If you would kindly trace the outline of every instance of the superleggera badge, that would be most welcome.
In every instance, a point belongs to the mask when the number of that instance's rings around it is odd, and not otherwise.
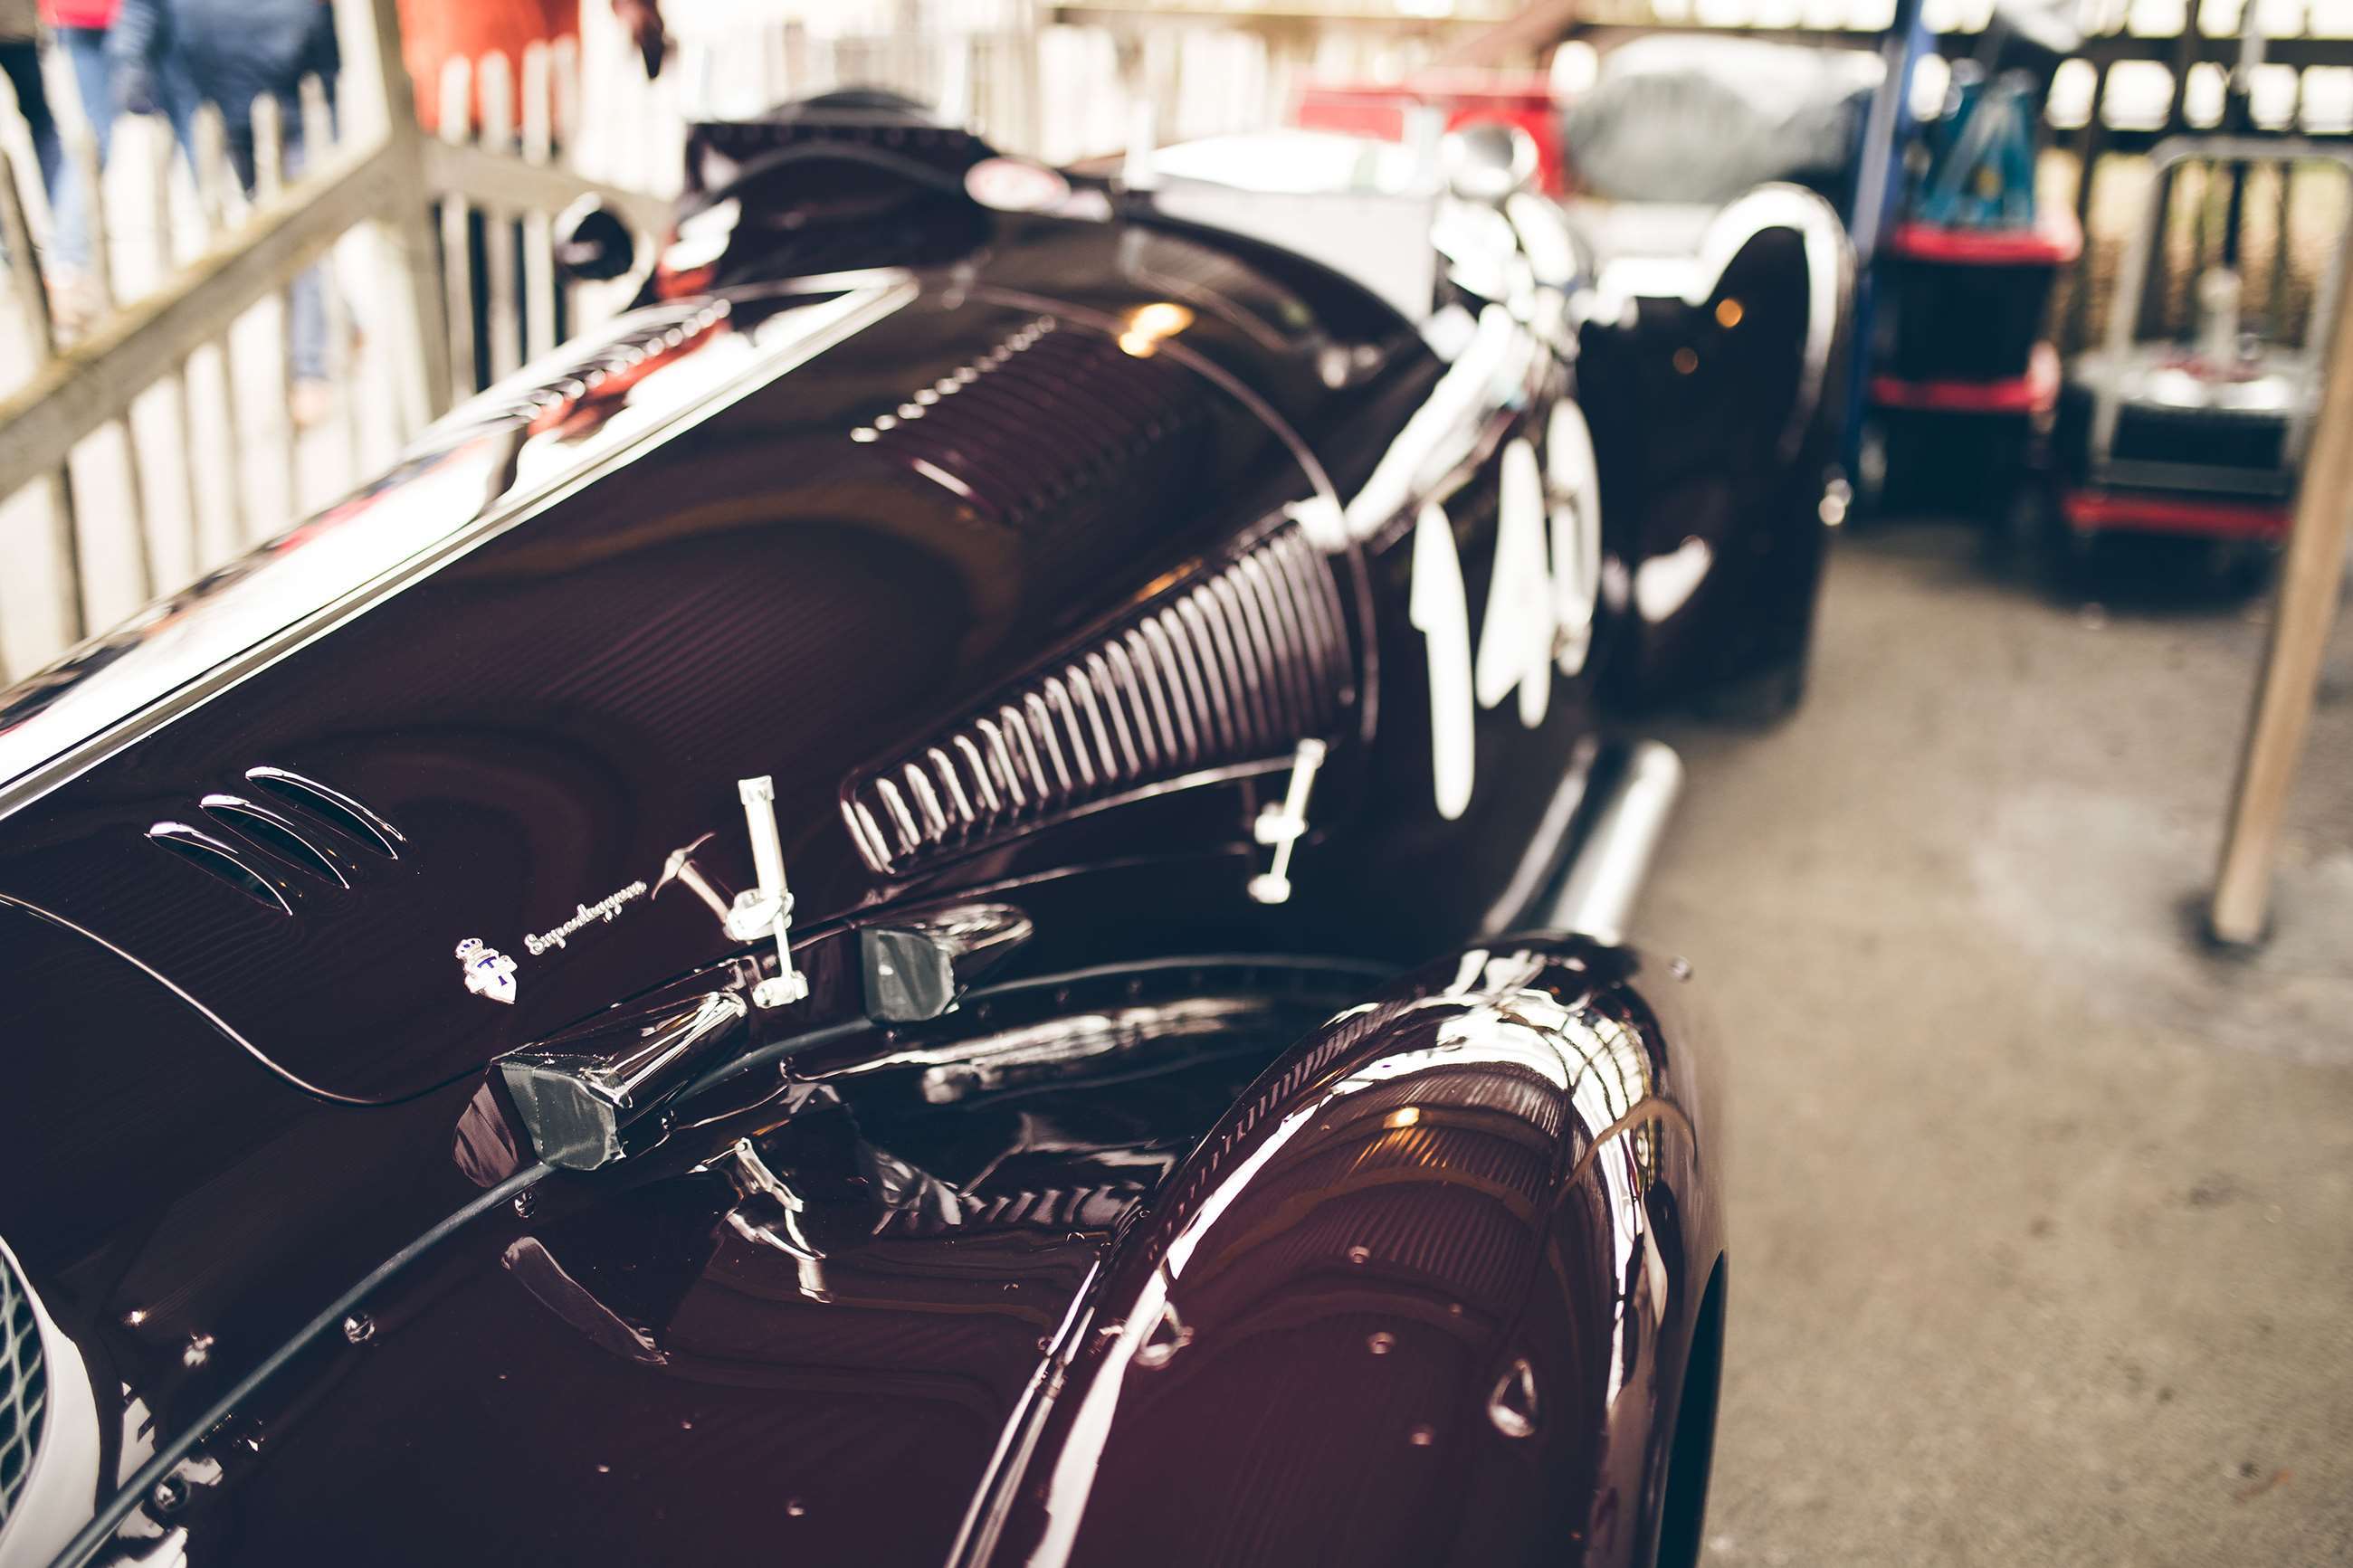
[[[511,1006],[516,1000],[518,986],[515,976],[516,962],[477,938],[467,938],[457,945],[455,952],[462,968],[465,985],[469,992]]]
[[[648,884],[639,879],[592,904],[576,903],[575,915],[545,932],[526,936],[524,943],[527,952],[535,957],[565,945],[570,937],[590,923],[600,921],[609,924],[629,900],[647,895]]]

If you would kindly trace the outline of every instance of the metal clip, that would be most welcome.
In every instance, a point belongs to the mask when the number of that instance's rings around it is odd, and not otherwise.
[[[773,776],[739,780],[739,796],[744,805],[759,886],[737,895],[726,922],[730,935],[740,941],[755,941],[772,934],[777,946],[778,974],[757,984],[753,992],[754,1004],[762,1008],[773,1008],[801,1001],[808,994],[807,981],[795,967],[788,941],[794,901],[788,888],[774,804]]]
[[[1247,889],[1251,900],[1270,905],[1286,902],[1293,890],[1288,874],[1296,842],[1307,832],[1306,808],[1316,773],[1325,758],[1327,749],[1322,741],[1311,738],[1299,742],[1285,797],[1280,805],[1271,804],[1261,810],[1254,825],[1254,836],[1258,843],[1273,847],[1274,853],[1270,869],[1250,879]]]

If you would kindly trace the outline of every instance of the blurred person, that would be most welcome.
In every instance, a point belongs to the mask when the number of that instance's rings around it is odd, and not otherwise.
[[[299,176],[306,160],[299,85],[306,75],[317,74],[332,94],[339,63],[331,6],[322,0],[121,0],[105,42],[116,106],[122,112],[143,115],[169,111],[179,83],[194,101],[215,103],[222,116],[227,153],[240,185],[249,197],[257,187],[253,105],[265,94],[278,102],[284,173],[289,181]],[[316,266],[298,275],[290,289],[289,350],[294,378],[291,412],[298,426],[314,423],[332,404],[326,363],[324,276]],[[183,145],[194,164],[193,111],[171,115]]]
[[[101,172],[110,158],[115,103],[105,45],[121,0],[39,0],[42,17],[54,46],[69,63],[85,121],[90,130]],[[100,304],[90,275],[91,206],[103,194],[86,189],[79,167],[68,164],[55,203],[51,250],[62,328],[77,331]],[[195,95],[177,77],[161,83],[163,104],[182,143],[187,142]]]

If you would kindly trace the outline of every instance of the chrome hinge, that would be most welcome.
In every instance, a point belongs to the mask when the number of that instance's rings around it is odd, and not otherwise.
[[[725,921],[729,934],[737,941],[754,942],[773,934],[777,948],[778,973],[755,984],[752,1001],[765,1010],[805,1000],[809,991],[807,980],[795,967],[788,939],[795,901],[788,888],[775,808],[775,795],[772,776],[739,780],[739,795],[744,806],[759,886],[738,894]]]
[[[1247,890],[1250,899],[1269,906],[1288,901],[1293,889],[1288,873],[1297,842],[1307,831],[1306,809],[1316,773],[1325,758],[1327,749],[1322,741],[1311,738],[1299,742],[1285,796],[1279,805],[1271,804],[1261,810],[1254,825],[1254,836],[1259,844],[1271,846],[1274,851],[1270,869],[1250,879]]]

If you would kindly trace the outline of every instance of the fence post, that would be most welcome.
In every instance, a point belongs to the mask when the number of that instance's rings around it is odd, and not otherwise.
[[[174,134],[160,116],[130,117],[114,130],[115,148],[132,145],[143,150],[151,212],[151,236],[154,280],[150,288],[160,288],[172,277],[175,263],[174,220],[170,173],[175,154]],[[198,479],[198,442],[195,428],[195,401],[188,356],[177,359],[169,375],[174,386],[174,418],[185,521],[190,578],[202,574],[208,560]]]
[[[85,216],[90,260],[90,285],[100,311],[111,311],[116,300],[109,226],[95,138],[86,124],[76,123],[66,133],[66,146],[75,172],[88,195]],[[121,419],[112,427],[121,442],[125,510],[132,534],[135,602],[142,605],[155,597],[158,583],[152,538],[152,519],[147,506],[134,419],[127,407]]]
[[[340,433],[339,444],[347,470],[343,482],[355,485],[366,472],[362,436],[361,389],[347,305],[336,260],[341,246],[330,247],[319,264],[326,280],[323,294],[327,338],[327,363],[336,393],[332,416]],[[299,101],[306,168],[317,167],[339,142],[323,81],[315,74],[308,74],[299,83]]]
[[[812,71],[809,58],[810,44],[805,21],[797,16],[786,21],[783,31],[781,68],[783,74],[780,90],[772,95],[777,103],[806,95]]]
[[[440,196],[438,218],[441,241],[441,297],[446,332],[448,384],[455,398],[468,397],[485,380],[477,359],[473,326],[472,255],[470,234],[470,200],[460,191],[448,191]],[[472,62],[462,56],[444,61],[438,94],[438,135],[444,143],[461,144],[470,139],[472,128]]]
[[[552,216],[534,206],[523,216],[524,358],[545,354],[556,345],[559,313],[556,302],[559,285],[554,259]],[[550,50],[544,42],[534,41],[525,47],[522,59],[522,144],[523,159],[540,166],[554,163],[554,85]]]
[[[516,211],[488,202],[483,206],[484,242],[483,278],[480,291],[487,305],[488,381],[494,382],[512,374],[522,363],[521,314],[516,295]],[[512,73],[505,54],[494,51],[479,61],[480,111],[477,142],[487,150],[512,157],[515,154]]]
[[[280,463],[286,499],[284,514],[289,527],[303,515],[300,478],[299,431],[295,416],[295,377],[292,353],[297,330],[296,285],[290,285],[278,296],[280,338],[271,368],[280,406],[271,432],[280,443]],[[285,138],[280,101],[274,93],[267,91],[256,96],[251,107],[255,175],[254,195],[256,200],[269,200],[283,191],[285,179]]]
[[[191,157],[196,192],[197,227],[201,249],[209,250],[232,215],[228,189],[237,182],[228,165],[223,114],[217,105],[208,102],[199,105],[193,121]],[[226,489],[232,548],[240,550],[254,541],[254,527],[246,482],[247,476],[235,349],[235,322],[225,323],[214,345],[221,385],[219,410],[227,447],[228,479]]]
[[[1039,96],[1043,76],[1040,54],[1045,34],[1043,19],[1037,0],[1013,0],[1009,27],[1013,39],[1014,65],[1012,81],[1018,119],[1010,119],[1007,128],[1012,134],[1011,150],[1032,158],[1047,156],[1042,146],[1046,108]]]
[[[37,365],[47,363],[54,354],[54,337],[46,294],[14,166],[4,148],[0,150],[0,243],[10,260],[8,273],[16,291],[22,326]],[[74,506],[69,468],[60,468],[47,479],[47,497],[63,578],[58,605],[69,643],[79,643],[87,634],[80,543]]]
[[[548,50],[551,82],[551,131],[558,163],[576,174],[582,173],[581,153],[586,138],[582,112],[582,68],[580,39],[567,35],[555,39]],[[554,298],[567,338],[581,333],[589,323],[583,288],[560,273],[555,273],[557,292]],[[550,226],[550,264],[553,270],[553,229]],[[613,313],[608,307],[598,310],[599,320]]]
[[[437,330],[439,292],[425,181],[423,134],[417,119],[413,87],[402,57],[396,0],[333,0],[338,44],[343,64],[343,112],[355,117],[363,132],[379,135],[395,171],[397,194],[389,215],[368,226],[388,286],[380,290],[389,301],[395,363],[406,370],[402,385],[403,429],[412,429],[448,410],[450,381],[445,337]]]

